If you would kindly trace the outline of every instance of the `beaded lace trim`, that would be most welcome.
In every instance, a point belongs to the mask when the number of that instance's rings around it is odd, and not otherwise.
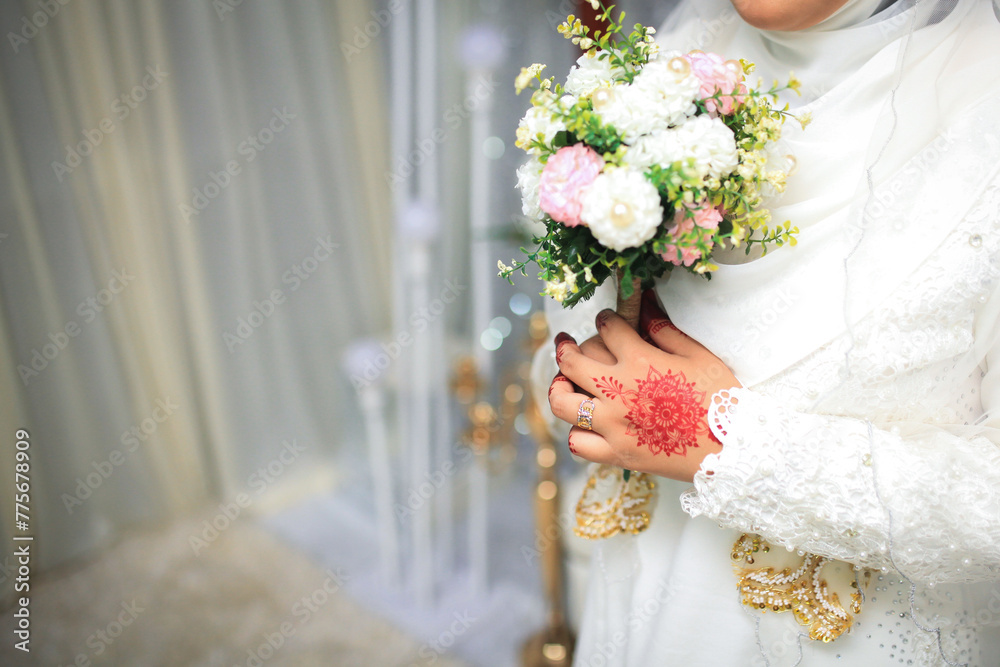
[[[854,619],[853,615],[861,612],[863,596],[858,581],[852,581],[850,613],[841,605],[839,595],[831,590],[826,580],[822,578],[822,570],[830,559],[810,554],[801,555],[798,568],[787,567],[777,571],[772,567],[747,568],[744,564],[754,564],[759,557],[770,552],[770,545],[756,535],[742,534],[735,543],[731,556],[735,571],[739,579],[738,586],[742,604],[762,612],[792,612],[798,623],[809,628],[809,639],[831,642],[850,630]],[[865,570],[863,577],[865,587],[870,579],[870,571]]]

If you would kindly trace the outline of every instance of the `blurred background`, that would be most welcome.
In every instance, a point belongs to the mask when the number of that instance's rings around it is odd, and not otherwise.
[[[513,92],[520,67],[542,61],[561,80],[579,53],[555,31],[567,13],[584,11],[575,0],[177,0],[3,0],[0,4],[0,407],[0,612],[0,665],[477,665],[566,664],[586,571],[588,546],[572,543],[565,505],[575,503],[582,464],[570,460],[561,440],[549,437],[529,399],[528,364],[546,334],[539,283],[531,276],[510,285],[496,276],[497,259],[509,262],[531,233],[522,218],[515,171],[524,154],[514,147],[515,129],[530,100]],[[619,2],[633,22],[659,26],[673,5],[669,0]],[[31,618],[14,615],[26,595]]]

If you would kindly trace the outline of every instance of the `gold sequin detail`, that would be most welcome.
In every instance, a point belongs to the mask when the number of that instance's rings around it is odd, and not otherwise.
[[[770,546],[757,535],[742,534],[733,546],[731,558],[739,580],[738,586],[743,604],[763,612],[769,611],[780,612],[791,611],[800,624],[809,628],[809,639],[831,642],[850,630],[853,623],[853,615],[861,612],[863,596],[856,577],[852,584],[850,612],[843,607],[836,592],[831,591],[825,579],[821,577],[824,566],[832,560],[809,553],[801,556],[797,567],[788,567],[777,571],[772,567],[749,568],[745,566],[756,563],[754,555],[770,552]],[[863,586],[867,584],[871,572],[865,570]]]
[[[622,532],[637,534],[648,528],[651,517],[651,504],[656,497],[655,483],[644,473],[632,472],[628,480],[624,479],[622,469],[602,464],[590,475],[576,507],[576,523],[574,534],[587,539],[603,539]]]

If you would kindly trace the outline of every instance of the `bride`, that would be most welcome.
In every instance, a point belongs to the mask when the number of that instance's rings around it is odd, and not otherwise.
[[[658,36],[663,48],[700,49],[754,61],[765,81],[795,72],[806,94],[790,103],[795,114],[810,112],[814,121],[804,131],[786,124],[784,143],[798,164],[785,192],[770,204],[775,220],[789,220],[800,229],[799,242],[756,258],[733,250],[710,281],[679,271],[645,295],[640,336],[609,309],[597,313],[596,335],[580,345],[566,333],[555,338],[559,372],[550,388],[552,414],[571,425],[569,448],[582,459],[657,475],[658,496],[647,531],[596,542],[576,660],[577,665],[807,665],[1000,665],[1000,194],[1000,22],[991,0],[690,0],[679,7]],[[553,319],[554,326],[572,330],[580,309]],[[593,301],[610,305],[607,291]]]

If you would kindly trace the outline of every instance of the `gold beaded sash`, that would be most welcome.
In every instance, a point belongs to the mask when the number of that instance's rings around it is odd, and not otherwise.
[[[626,481],[621,468],[601,464],[590,475],[576,507],[576,523],[574,534],[587,539],[601,539],[610,537],[620,532],[638,534],[648,527],[651,517],[651,503],[656,499],[656,487],[649,475],[632,471]]]
[[[735,543],[731,555],[743,605],[762,611],[780,612],[791,611],[798,623],[809,628],[809,639],[831,642],[850,630],[855,616],[861,612],[863,597],[862,588],[868,586],[871,571],[854,572],[849,564],[812,554],[799,554],[793,565],[779,569],[780,565],[768,565],[762,561],[778,561],[778,554],[773,554],[770,546],[757,535],[742,534]],[[831,573],[843,582],[849,581],[849,589],[844,586],[844,592],[850,591],[850,612],[841,605],[839,595],[822,575],[829,564]]]

